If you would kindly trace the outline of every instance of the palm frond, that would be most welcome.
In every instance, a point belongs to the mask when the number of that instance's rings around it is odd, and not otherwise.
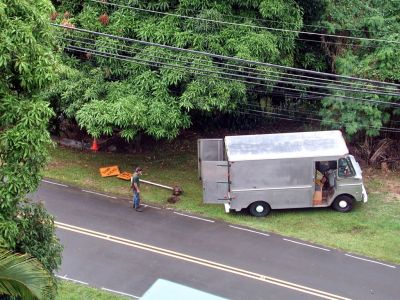
[[[54,286],[51,274],[42,266],[38,260],[27,255],[16,254],[4,249],[0,249],[0,295],[7,295],[29,300],[44,299],[50,299]]]

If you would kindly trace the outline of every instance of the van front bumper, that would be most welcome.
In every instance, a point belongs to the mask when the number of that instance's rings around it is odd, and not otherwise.
[[[368,200],[368,196],[366,190],[364,186],[364,184],[362,184],[362,199],[365,204]]]

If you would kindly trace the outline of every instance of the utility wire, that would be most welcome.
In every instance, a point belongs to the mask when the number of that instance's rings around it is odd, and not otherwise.
[[[229,76],[244,77],[249,77],[247,76],[235,75],[227,73],[220,72],[200,69],[196,68],[187,67],[174,64],[173,65],[161,62],[157,62],[146,60],[134,58],[131,57],[113,53],[103,52],[87,48],[83,48],[74,46],[69,46],[76,49],[80,49],[82,53],[90,52],[93,54],[105,54],[109,58],[114,58],[121,59],[127,61],[141,62],[146,65],[147,64],[158,67],[163,65],[168,66],[174,68],[181,68],[195,70],[197,75],[197,71],[201,71],[209,73],[214,73],[221,74]],[[291,90],[295,91],[299,91],[316,94],[327,96],[333,96],[330,94],[322,93],[311,91],[304,91],[296,89],[284,87],[279,87],[274,85],[264,84],[256,82],[252,82],[241,80],[224,77],[219,77],[217,78],[228,80],[232,80],[248,84],[252,84],[270,87],[275,87],[281,89]],[[340,98],[356,100],[364,101],[374,103],[378,103],[396,106],[400,106],[398,103],[388,102],[376,100],[353,97],[346,96],[340,95],[334,95],[335,97]],[[210,77],[215,77],[214,75]]]
[[[273,23],[284,24],[297,25],[296,23],[290,22],[272,20],[266,19],[254,18],[239,16],[223,14],[219,14],[222,16],[245,19],[249,20],[265,22],[266,23]],[[321,29],[325,29],[330,30],[331,28],[326,26],[318,25],[302,24],[302,27],[307,27]],[[338,30],[345,31],[351,31],[365,33],[365,30],[356,29],[352,28],[341,28]],[[376,32],[372,31],[368,32],[376,34]],[[386,32],[386,31],[382,33],[386,33],[390,34],[392,32]]]
[[[273,67],[293,71],[307,73],[330,77],[361,81],[364,82],[373,83],[381,85],[392,86],[400,88],[399,84],[390,83],[382,82],[374,80],[358,78],[350,76],[339,75],[315,71],[296,68],[262,62],[248,60],[235,57],[232,57],[194,50],[181,48],[162,44],[154,43],[140,40],[117,36],[109,34],[88,30],[80,28],[72,28],[67,26],[51,23],[53,26],[75,31],[88,33],[90,34],[107,37],[114,39],[126,41],[140,44],[148,46],[154,46],[180,52],[185,52],[189,53],[202,55],[219,59],[231,60],[248,64],[253,65],[257,65],[269,67]]]
[[[365,85],[360,83],[340,82],[336,80],[327,79],[301,75],[293,74],[282,72],[270,70],[261,70],[253,67],[249,67],[231,64],[218,62],[213,61],[213,64],[223,65],[222,69],[226,69],[231,71],[246,72],[241,70],[234,70],[230,68],[224,66],[230,66],[230,67],[246,69],[252,71],[245,71],[250,74],[263,75],[265,74],[274,78],[297,80],[298,82],[313,83],[321,84],[324,82],[317,82],[320,81],[329,82],[333,83],[330,86],[338,88],[343,87],[347,87],[354,88],[361,84],[363,88]],[[400,93],[396,94],[386,93],[390,90],[395,91],[400,91],[396,89],[382,87],[374,85],[374,89],[372,93],[383,95],[394,96],[400,96]],[[123,44],[119,46],[130,49],[132,48],[136,51],[137,50],[144,50],[133,46],[128,46]],[[197,60],[209,63],[211,62],[208,60],[204,60],[200,58],[193,58],[193,61]],[[96,39],[84,38],[86,40],[95,43],[98,41]],[[176,56],[174,56],[170,53],[165,53],[165,55],[172,57],[176,60]],[[292,78],[291,77],[307,78],[313,80],[307,80]],[[361,88],[362,91],[369,93],[370,89]],[[283,76],[274,75],[270,75],[270,73],[280,74]],[[121,50],[129,53],[133,53],[131,51]],[[188,61],[181,61],[184,62],[191,63]],[[351,86],[346,86],[345,84],[349,84]],[[379,89],[384,89],[381,91],[377,90]],[[90,44],[89,42],[84,44]],[[161,58],[165,60],[165,57]],[[81,38],[79,37],[73,37],[76,38]]]
[[[314,84],[315,82],[310,81],[306,80],[296,79],[298,81],[296,81],[298,85],[314,87],[323,88],[328,88],[338,90],[357,92],[372,94],[384,95],[391,96],[400,96],[400,94],[388,93],[384,91],[371,90],[367,89],[355,89],[344,87],[342,86],[344,85],[336,84],[332,84],[328,86],[315,86]],[[262,75],[260,72],[248,72],[253,74]],[[287,79],[284,75],[283,78],[276,76],[274,77],[276,78]],[[131,51],[121,50],[127,52],[132,54],[132,52]],[[233,65],[229,66],[239,67],[241,66]],[[254,69],[254,67],[252,70],[260,71],[262,70]],[[224,65],[228,65],[230,64],[218,63]],[[244,71],[239,70],[236,71],[244,73],[242,72]],[[181,61],[184,62],[190,63],[189,61]],[[281,71],[281,74],[283,74],[287,75],[287,73],[282,73]],[[97,40],[91,39],[92,41],[96,41]],[[275,76],[270,75],[267,75],[273,77]],[[166,59],[164,56],[162,59]],[[268,73],[270,71],[264,71]],[[294,80],[291,78],[287,78],[292,80]],[[269,80],[273,81],[273,78]],[[177,60],[175,57],[173,59]],[[87,44],[91,44],[89,43],[84,43]],[[307,83],[302,83],[302,82],[306,82]],[[106,47],[108,46],[104,46],[102,47]],[[207,61],[208,63],[211,61]],[[231,70],[233,69],[228,69]],[[305,84],[308,83],[310,84]]]
[[[222,16],[223,16],[240,19],[244,19],[263,22],[268,23],[273,23],[286,24],[297,25],[296,23],[283,21],[279,21],[267,19],[263,19],[251,17],[240,16],[228,14],[223,14],[218,11],[218,13]],[[331,28],[326,26],[318,25],[303,24],[302,26],[305,27],[309,27],[326,29],[330,30]],[[365,32],[365,30],[356,29],[352,28],[340,28],[340,30],[344,31],[348,31]],[[185,10],[184,11],[198,12],[198,10],[194,9],[189,9],[185,8],[181,10]],[[377,32],[371,31],[368,32],[372,33],[376,33]],[[393,33],[391,32],[383,32],[386,33]],[[178,8],[179,11],[182,8]]]
[[[346,43],[329,41],[314,40],[310,39],[300,38],[294,38],[297,40],[311,42],[322,44],[340,45],[345,46],[358,47],[375,49],[377,47],[375,46],[363,45],[350,43]]]
[[[319,117],[320,115],[314,111],[302,109],[291,109],[272,106],[273,107],[265,108],[273,111],[275,110],[280,111],[285,111],[295,113],[301,113],[307,115]],[[253,109],[257,109],[255,108],[261,109],[260,105],[255,103],[250,103],[252,102],[248,103],[247,102],[246,106],[251,107],[253,107]],[[387,123],[393,123],[400,124],[400,121],[397,121],[391,120]],[[382,127],[385,128],[400,130],[400,128]],[[263,110],[261,111],[266,111],[264,110]]]
[[[285,111],[295,113],[301,113],[307,115],[319,117],[320,115],[314,111],[302,109],[292,109],[279,107],[273,106],[271,107],[265,108],[273,111],[275,110],[280,111]],[[255,108],[261,109],[260,105],[255,103],[250,103],[252,102],[245,104],[249,107],[253,107],[253,109],[257,109]],[[393,123],[400,124],[400,121],[396,121],[392,120],[389,122]],[[398,128],[395,128],[386,127],[384,128],[396,129]],[[399,131],[400,129],[400,128],[398,129]],[[264,111],[266,110],[261,110]]]
[[[400,44],[400,41],[367,38],[357,37],[352,37],[339,35],[327,34],[294,30],[285,29],[281,28],[274,28],[247,24],[243,24],[223,21],[208,19],[197,17],[186,16],[177,14],[156,11],[147,9],[139,8],[127,5],[119,4],[107,1],[91,0],[90,1],[98,3],[105,5],[117,6],[118,7],[127,8],[138,11],[176,17],[189,19],[210,22],[221,24],[229,25],[240,26],[259,29],[264,29],[268,30],[285,32],[306,34],[311,35],[320,36],[337,37],[335,38],[351,39],[363,41],[370,41],[391,43]]]
[[[400,128],[391,127],[387,127],[383,126],[379,128],[381,128],[386,130],[390,130],[394,132],[400,132]],[[317,121],[323,121],[323,119],[321,118],[309,118],[303,117],[303,118],[312,120]],[[325,122],[331,122],[329,123],[341,125],[342,124],[341,122],[327,121]],[[260,110],[250,109],[252,111],[262,113],[265,111]],[[363,127],[370,128],[374,128],[376,127],[370,126],[364,126]],[[248,106],[253,106],[255,105],[247,104],[245,105]],[[281,115],[283,114],[280,114],[276,113],[276,114]]]
[[[73,47],[66,47],[68,50],[80,52],[87,53],[88,50],[91,51],[92,49],[83,49],[85,48],[75,49],[80,47],[71,46]],[[395,128],[381,127],[381,130],[393,132],[400,132],[400,129]],[[315,118],[310,118],[300,117],[302,118],[296,117],[298,119],[308,120],[317,121],[322,121],[321,119]],[[112,57],[110,56],[93,53],[94,54],[102,56],[108,58],[115,58],[117,57]],[[259,111],[252,109],[249,110],[251,111],[265,113],[267,113],[263,111]],[[206,74],[199,72],[200,73],[195,73],[201,75],[209,76],[210,75]],[[274,113],[270,113],[268,114],[277,115],[282,115],[284,114]],[[126,60],[132,62],[131,58],[130,60]],[[336,123],[340,125],[342,124],[340,123]],[[226,78],[220,78],[223,79],[228,79]],[[98,51],[93,50],[93,51],[98,52]],[[202,71],[206,71],[207,72],[208,71],[204,70]],[[369,128],[373,128],[375,127],[371,127]],[[160,63],[155,63],[158,64]],[[283,115],[286,116],[288,115]]]
[[[285,114],[276,113],[261,111],[262,110],[247,109],[247,111],[263,114],[275,116],[283,116],[289,118],[306,121],[312,121],[323,122],[324,120],[320,118],[299,117],[287,115]],[[373,129],[383,131],[396,133],[400,133],[400,128],[395,128],[385,127],[383,126],[378,129],[372,126],[370,126],[362,125],[361,128],[368,129]],[[339,125],[343,128],[344,124],[340,122],[328,121],[324,121],[329,124],[326,125]],[[256,115],[258,114],[253,114]]]
[[[281,83],[288,83],[296,85],[323,88],[329,89],[331,88],[336,90],[358,92],[370,94],[375,94],[391,96],[400,96],[400,94],[394,94],[378,91],[369,90],[361,89],[349,89],[337,84],[332,84],[328,86],[324,86],[316,85],[311,81],[299,79],[296,79],[296,81],[291,81],[291,82],[273,79],[274,78],[283,79],[294,79],[282,76],[266,74],[262,74],[259,72],[245,71],[249,74],[254,74],[259,76],[266,75],[272,78],[248,77],[251,78],[261,80],[266,80]],[[96,46],[100,48],[105,48],[122,51],[127,53],[131,55],[138,54],[142,54],[139,52],[135,52],[124,50],[110,46],[102,45],[95,45],[91,43],[81,41],[67,38],[60,38],[67,41],[90,45],[91,46]],[[158,58],[162,60],[168,59],[173,60],[184,63],[189,63],[193,64],[194,61],[181,60],[176,58],[158,57],[160,56],[151,55],[151,58]],[[244,71],[231,69],[232,68],[222,67],[223,70],[245,73]],[[196,63],[196,67],[198,65],[208,67],[211,65],[200,64],[202,63]],[[241,66],[231,65],[237,67]]]
[[[270,110],[274,110],[292,112],[297,113],[301,113],[315,116],[319,116],[319,114],[314,111],[301,109],[295,109],[283,108],[275,106],[271,106],[265,109]],[[250,102],[245,105],[253,107],[254,109],[257,108],[261,109],[261,107],[259,104],[253,103]],[[264,111],[266,110],[261,110]]]
[[[230,73],[229,75],[234,76],[246,77],[247,79],[251,79],[267,81],[271,81],[277,83],[291,84],[296,85],[310,87],[329,89],[344,91],[358,92],[361,93],[382,95],[391,96],[400,96],[400,94],[395,94],[378,91],[361,89],[353,89],[337,85],[332,84],[328,86],[328,85],[323,86],[315,84],[315,82],[305,81],[307,80],[295,79],[298,81],[293,81],[289,82],[284,80],[279,80],[279,79],[287,79],[279,77],[281,76],[267,75],[273,78],[258,77],[243,75],[239,75]],[[100,46],[100,48],[110,48],[113,50],[119,50],[127,53],[131,55],[134,54],[139,54],[136,52],[132,52],[109,46]],[[62,38],[64,39],[84,44],[88,44],[92,46],[97,46],[89,43],[73,40],[66,38]],[[180,62],[187,63],[194,63],[189,61],[173,58],[173,60]],[[159,58],[163,60],[168,59],[172,60],[171,58],[155,56],[153,54],[152,58]],[[246,72],[248,73],[252,73],[260,76],[264,75],[257,72]],[[204,66],[206,67],[210,67],[210,65],[206,65],[199,63],[198,65]],[[228,69],[229,71],[233,71],[243,73],[242,71]],[[272,79],[277,77],[278,79]],[[227,68],[221,68],[226,69]]]
[[[128,61],[135,62],[146,65],[148,64],[156,67],[165,66],[175,68],[181,68],[191,70],[193,74],[198,74],[199,71],[221,75],[240,77],[245,79],[254,78],[248,76],[231,74],[217,71],[207,70],[184,66],[176,64],[172,64],[161,62],[156,62],[143,59],[136,58],[119,54],[105,52],[99,51],[93,49],[80,47],[70,45],[66,48],[70,50],[75,50],[79,52],[85,53],[90,52],[90,53],[109,58],[114,58],[123,60]],[[312,91],[303,91],[303,92],[322,95],[327,96],[333,96],[339,98],[347,99],[358,100],[366,102],[377,103],[395,106],[400,106],[400,103],[389,102],[378,100],[367,99],[347,96],[339,95],[334,95],[328,94]],[[263,83],[255,82],[250,82],[246,80],[235,79],[219,76],[217,78],[228,80],[232,80],[248,84],[259,85],[268,87],[294,91],[302,91],[297,89],[272,85]],[[262,78],[257,78],[260,80],[267,80]],[[216,77],[214,76],[207,75],[211,77]]]

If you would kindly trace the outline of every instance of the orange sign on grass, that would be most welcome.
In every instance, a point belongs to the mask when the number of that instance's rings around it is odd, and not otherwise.
[[[132,173],[127,172],[123,172],[121,173],[116,177],[118,178],[129,181],[130,179],[131,181]]]
[[[102,177],[106,177],[115,176],[119,175],[120,173],[118,166],[111,166],[107,167],[99,168],[100,173]]]

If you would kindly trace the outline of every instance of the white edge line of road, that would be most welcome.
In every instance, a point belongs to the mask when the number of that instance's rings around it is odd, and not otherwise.
[[[83,192],[91,193],[94,194],[110,198],[115,199],[117,199],[117,197],[107,195],[91,191],[85,190],[82,189]]]
[[[201,218],[194,216],[184,214],[176,212],[173,213],[175,214],[191,218],[200,220],[212,223],[216,222],[215,221]]]
[[[114,290],[102,287],[101,290],[103,290],[118,294],[129,296],[137,299],[140,299],[140,297],[130,294],[122,292],[121,292]]]
[[[367,259],[354,256],[347,254],[345,254],[346,256],[361,260],[373,263],[382,265],[388,267],[396,269],[396,266],[390,265],[376,261],[371,260]]]
[[[234,226],[230,225],[229,226],[229,227],[241,230],[250,232],[261,235],[266,236],[271,236],[268,234],[259,232],[247,229]]]
[[[88,285],[88,283],[78,280],[66,277],[68,276],[66,275],[62,276],[58,275],[54,275],[57,277],[61,279],[74,282],[86,285]]]
[[[283,240],[294,243],[310,247],[318,249],[329,252],[331,250],[323,248],[307,244],[291,240],[284,238],[283,239]]]
[[[160,210],[161,208],[149,205],[145,204],[143,204],[144,207],[148,207]]]
[[[69,186],[67,185],[58,183],[42,179],[41,181],[46,183],[60,186],[67,187]]]

